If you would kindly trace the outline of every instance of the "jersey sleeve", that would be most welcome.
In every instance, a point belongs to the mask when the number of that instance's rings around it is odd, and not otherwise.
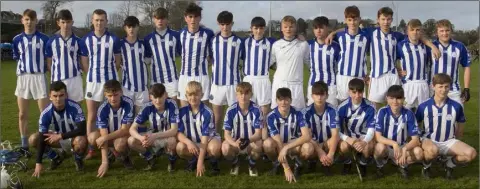
[[[177,56],[181,55],[182,47],[180,37],[180,33],[178,32],[175,33],[175,37],[176,43],[175,42],[176,46],[176,52]]]
[[[205,115],[203,116],[204,118],[202,124],[202,128],[201,130],[202,136],[211,136],[215,131],[215,127],[213,121],[213,114],[211,112],[205,111]]]
[[[71,106],[72,109],[70,114],[71,114],[72,117],[74,122],[77,123],[81,122],[86,121],[85,116],[82,109],[80,105],[75,102],[70,102],[72,101],[68,102]]]
[[[337,43],[332,43],[332,44],[334,51],[334,61],[338,63],[340,60],[340,50],[341,52],[340,45]]]
[[[426,107],[422,104],[420,104],[415,113],[416,121],[418,122],[422,122],[424,119],[424,109]]]
[[[213,51],[212,47],[213,49],[212,45],[213,39],[215,35],[213,32],[214,31],[208,30],[207,35],[207,57],[212,56],[213,56]]]
[[[397,55],[396,59],[399,60],[401,60],[404,55],[403,54],[402,46],[403,42],[399,42],[401,43],[397,43],[396,51],[397,51],[396,55]]]
[[[360,30],[363,31],[366,35],[371,36],[372,36],[374,31],[375,31],[376,28],[374,27],[365,27]]]
[[[135,123],[139,124],[143,124],[148,121],[150,113],[150,109],[148,107],[150,106],[144,105],[138,114],[135,119]]]
[[[124,124],[131,124],[133,122],[134,116],[134,110],[133,101],[130,99],[129,99],[125,101],[124,107],[124,111],[125,111],[123,115],[121,123]]]
[[[109,123],[108,124],[109,115],[108,108],[104,103],[99,109],[97,114],[97,118],[96,123],[97,128],[101,129],[105,129],[107,128]]]
[[[81,56],[88,56],[88,51],[85,41],[81,39],[79,39],[77,43],[78,43],[78,48],[79,46],[78,53]]]
[[[338,115],[336,111],[332,109],[328,112],[329,116],[329,120],[328,125],[330,128],[330,129],[334,129],[337,128],[337,130],[340,126],[339,125],[339,119]]]
[[[45,49],[45,57],[50,58],[52,58],[53,54],[52,45],[52,41],[53,43],[54,39],[53,37],[47,41]]]
[[[255,129],[260,129],[262,128],[263,118],[264,120],[262,113],[260,109],[256,109],[256,112],[255,110],[254,115],[255,119],[254,119],[252,124]]]
[[[386,112],[385,109],[381,109],[377,114],[375,117],[375,131],[379,132],[383,134],[384,129],[385,125],[384,124],[385,112]]]
[[[50,111],[46,109],[41,113],[39,121],[39,132],[42,133],[47,133],[51,124],[52,116]]]
[[[470,56],[468,55],[468,51],[464,45],[462,44],[461,43],[460,52],[460,64],[464,67],[469,67],[471,63]]]
[[[169,102],[171,102],[171,105],[169,109],[169,121],[170,125],[172,123],[178,123],[180,122],[179,117],[179,110],[177,105],[175,101],[173,100]]]
[[[234,116],[232,116],[231,109],[229,109],[226,114],[224,120],[224,124],[223,129],[228,131],[232,131],[233,126],[234,124],[233,122]]]
[[[183,120],[183,116],[186,116],[186,114],[182,113],[184,111],[179,111],[179,117],[178,128],[178,132],[179,132],[183,133],[185,129],[184,122],[181,120]]]
[[[278,132],[276,125],[275,127],[275,118],[273,114],[269,114],[268,118],[267,116],[267,121],[268,133],[270,137],[274,136],[279,134],[279,130]]]
[[[366,127],[369,128],[375,128],[375,109],[372,107],[368,109],[366,113]]]
[[[14,38],[12,45],[12,49],[13,59],[15,60],[19,60],[20,56],[19,45],[21,37],[18,36]]]
[[[113,51],[114,54],[120,54],[121,52],[121,40],[115,37],[114,39],[113,48],[114,48]]]
[[[297,120],[297,126],[300,128],[307,126],[308,127],[302,113],[299,111],[298,110],[296,114]]]
[[[151,58],[152,56],[152,52],[151,48],[149,44],[149,40],[151,38],[148,36],[146,37],[145,37],[143,41],[143,45],[145,50],[145,54],[144,52],[146,58]]]
[[[411,136],[417,136],[419,133],[418,126],[414,115],[413,112],[409,111],[407,115],[407,127],[408,135]]]
[[[276,63],[277,62],[276,57],[276,52],[275,43],[272,44],[272,45],[270,57],[270,62],[269,64],[270,66]]]
[[[459,105],[455,107],[455,108],[457,112],[456,117],[455,121],[456,119],[456,122],[460,123],[464,123],[466,122],[466,118],[465,117],[463,107],[462,109],[461,105]]]

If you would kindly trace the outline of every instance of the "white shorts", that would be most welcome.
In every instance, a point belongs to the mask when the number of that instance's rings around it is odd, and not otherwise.
[[[164,139],[159,139],[155,140],[151,148],[152,148],[152,149],[154,153],[158,152],[159,150],[163,148],[163,149],[167,146],[168,142],[168,138],[162,138]],[[142,136],[146,135],[147,134],[152,134],[152,131],[147,131],[149,132],[138,133]]]
[[[448,97],[453,100],[457,101],[459,103],[463,106],[463,104],[461,98],[461,92],[459,91],[451,91],[448,93]]]
[[[303,82],[297,82],[279,81],[275,81],[274,79],[272,86],[272,98],[271,109],[273,109],[278,106],[276,100],[276,93],[277,89],[285,87],[290,89],[292,94],[292,101],[291,105],[299,111],[304,108],[305,108],[305,101],[303,89]]]
[[[68,138],[70,139],[63,139],[59,141],[61,147],[64,151],[68,152],[72,150],[72,138]]]
[[[74,101],[79,102],[84,100],[84,96],[83,81],[82,76],[75,76],[77,77],[69,78],[61,81],[67,86],[67,88],[68,98]]]
[[[236,98],[236,88],[237,84],[231,85],[220,86],[213,84],[212,83],[211,90],[209,97],[210,103],[211,103],[218,106],[222,105],[226,105],[230,106],[237,101]]]
[[[328,86],[328,97],[326,101],[335,107],[339,106],[338,105],[337,92],[337,86],[335,85],[331,85],[333,86]],[[308,98],[307,106],[311,105],[313,102],[313,100],[311,96],[312,94],[312,86],[310,85],[307,90],[307,100]]]
[[[386,145],[387,153],[387,155],[388,159],[393,160],[391,161],[395,162],[395,157],[393,147]],[[406,145],[401,145],[400,148],[402,148]]]
[[[369,84],[368,98],[371,102],[380,103],[384,103],[386,100],[386,93],[391,86],[394,85],[401,85],[401,81],[397,74],[387,73],[386,73],[377,78],[371,78],[370,85]]]
[[[429,89],[428,85],[426,81],[407,81],[404,85],[403,83],[403,88],[405,92],[405,107],[411,109],[409,108],[417,107],[423,102],[429,99]]]
[[[446,156],[447,156],[448,150],[458,141],[460,140],[454,138],[452,139],[450,139],[443,142],[437,142],[433,140],[430,139],[432,142],[433,143],[437,146],[439,154],[437,155]],[[422,141],[428,138],[424,138],[421,138]]]
[[[48,90],[46,81],[45,74],[42,73],[30,74],[25,73],[20,75],[17,78],[17,83],[15,93],[16,96],[25,99],[32,99],[37,100],[45,98],[48,98],[47,91]]]
[[[103,88],[104,83],[91,82],[87,82],[86,85],[86,90],[85,99],[90,100],[92,100],[98,102],[103,102],[104,99]]]
[[[337,75],[336,77],[337,85],[337,94],[336,98],[341,102],[349,98],[349,89],[348,85],[351,80],[358,77],[345,76],[341,75]],[[364,88],[364,96],[366,90]],[[363,78],[359,77],[358,78],[363,80]]]
[[[147,91],[138,92],[134,92],[127,89],[122,86],[123,95],[124,95],[132,99],[134,103],[135,106],[142,106],[149,101],[149,95]]]
[[[200,83],[202,85],[203,95],[202,99],[200,100],[204,101],[208,100],[208,99],[210,92],[210,79],[208,75],[198,76],[190,76],[180,75],[178,82],[178,90],[179,94],[178,95],[178,99],[186,101],[186,89],[188,82],[192,81],[196,81]]]
[[[164,85],[169,98],[177,97],[179,96],[178,92],[179,93],[178,89],[179,85],[179,82],[176,80],[173,81],[169,83],[161,83]],[[152,84],[155,84],[155,82],[151,81]]]
[[[272,86],[270,81],[269,76],[245,76],[243,80],[245,82],[249,82],[252,86],[252,91],[253,95],[251,100],[255,103],[260,106],[268,105],[272,103],[272,98],[271,100],[272,92]]]

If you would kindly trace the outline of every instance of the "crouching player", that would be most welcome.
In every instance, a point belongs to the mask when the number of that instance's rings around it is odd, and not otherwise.
[[[407,179],[408,175],[407,166],[413,163],[423,161],[423,151],[420,146],[420,142],[418,134],[418,127],[413,112],[403,106],[405,100],[403,87],[399,85],[392,85],[387,91],[387,103],[388,105],[380,109],[377,114],[375,127],[376,131],[375,134],[377,143],[375,144],[374,156],[377,166],[377,177],[383,177],[382,167],[387,163],[388,159],[390,159],[398,166],[403,178]],[[407,142],[407,138],[411,137],[411,141]]]
[[[269,137],[263,144],[264,151],[267,156],[273,163],[273,168],[270,173],[276,174],[280,163],[282,163],[284,170],[285,177],[288,182],[296,182],[296,178],[301,169],[302,165],[298,155],[307,156],[307,152],[310,151],[311,146],[305,144],[311,140],[311,131],[305,123],[302,113],[291,106],[292,100],[292,94],[289,88],[279,88],[276,92],[276,101],[278,106],[271,111],[267,116],[267,121]],[[291,169],[286,158],[287,154],[293,159],[295,160],[295,173],[294,175]]]
[[[217,160],[221,157],[221,141],[220,137],[216,132],[213,122],[213,111],[201,101],[203,94],[202,86],[199,82],[191,81],[187,84],[186,91],[186,98],[189,106],[182,107],[179,111],[180,122],[177,136],[178,142],[176,149],[178,156],[184,159],[189,160],[187,168],[187,171],[192,171],[196,168],[196,176],[203,176],[205,171],[204,161],[207,157],[209,159],[212,167],[212,174],[218,175],[220,171]]]
[[[465,121],[465,117],[463,108],[459,102],[448,97],[452,80],[449,75],[442,73],[434,76],[432,80],[434,91],[434,96],[420,105],[416,113],[416,118],[419,123],[423,122],[424,132],[422,138],[422,148],[424,151],[424,167],[421,174],[426,178],[430,178],[430,171],[431,161],[439,156],[439,155],[447,158],[445,165],[447,179],[452,179],[452,172],[454,167],[473,161],[476,157],[477,153],[475,149],[458,139],[462,137]]]
[[[312,133],[312,139],[309,144],[306,144],[307,149],[309,149],[308,156],[300,156],[304,159],[308,159],[309,163],[308,168],[310,172],[314,172],[316,165],[315,156],[319,160],[326,169],[325,170],[326,175],[331,175],[330,167],[334,162],[334,157],[339,140],[339,121],[336,109],[331,104],[327,103],[329,96],[328,91],[329,87],[324,81],[316,81],[311,87],[311,99],[313,100],[313,104],[304,109],[302,113],[303,113],[306,123],[309,127]]]
[[[176,134],[177,136],[179,118],[178,117],[179,111],[175,100],[168,98],[165,85],[158,83],[151,85],[149,95],[151,102],[146,103],[142,108],[138,114],[129,130],[131,136],[128,139],[129,148],[139,152],[142,157],[147,161],[147,167],[143,170],[151,170],[155,164],[155,160],[163,148],[169,155],[169,163],[167,169],[169,173],[173,172],[176,159]],[[149,129],[145,124],[148,120],[150,127]]]
[[[248,154],[249,164],[249,176],[258,176],[258,172],[256,168],[256,161],[262,156],[262,134],[261,130],[263,121],[263,116],[259,106],[255,104],[250,100],[252,96],[252,84],[245,82],[241,82],[236,87],[236,96],[237,102],[228,108],[227,111],[224,122],[224,135],[225,139],[222,145],[222,153],[226,160],[232,160],[232,169],[230,174],[234,175],[238,175],[239,166],[238,157],[240,153],[244,154],[244,153]]]
[[[39,121],[40,128],[38,133],[32,134],[29,139],[30,146],[37,147],[37,159],[34,172],[32,176],[39,177],[42,170],[42,162],[43,154],[45,153],[51,161],[50,170],[56,169],[64,159],[64,156],[59,155],[53,148],[61,148],[65,151],[70,151],[73,147],[73,152],[75,160],[76,171],[83,171],[84,168],[83,157],[86,151],[87,145],[87,140],[85,136],[86,132],[86,121],[82,110],[79,104],[72,100],[68,99],[67,88],[65,84],[61,81],[55,81],[50,86],[50,96],[51,104],[46,107],[41,114]],[[50,126],[53,126],[54,131],[50,131]]]
[[[350,152],[352,147],[354,149],[354,153],[358,156],[360,172],[362,177],[366,176],[366,171],[368,159],[371,157],[375,144],[373,139],[375,130],[374,126],[375,124],[375,110],[374,105],[364,98],[363,99],[364,87],[364,81],[355,77],[348,83],[349,93],[349,98],[338,106],[338,114],[341,126],[340,138],[343,140],[340,143],[340,152],[345,159],[344,164],[343,174],[348,174],[351,169],[351,159],[345,157]],[[346,131],[346,134],[341,133]]]
[[[107,100],[102,103],[98,110],[97,119],[96,123],[99,130],[93,132],[88,135],[89,145],[96,146],[101,150],[102,162],[99,168],[97,177],[103,177],[106,173],[110,164],[114,162],[116,155],[122,161],[126,169],[133,169],[132,163],[128,155],[128,146],[127,141],[129,134],[129,128],[133,121],[134,117],[134,109],[133,100],[123,95],[121,83],[116,80],[110,80],[105,83],[103,88],[104,92],[104,95]],[[110,150],[111,146],[115,149]]]

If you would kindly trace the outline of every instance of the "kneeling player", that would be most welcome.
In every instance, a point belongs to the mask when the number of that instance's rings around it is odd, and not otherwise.
[[[32,176],[39,177],[42,169],[42,162],[43,154],[45,153],[51,161],[50,170],[56,169],[59,164],[63,161],[64,156],[59,155],[51,148],[61,148],[65,151],[70,151],[73,147],[73,152],[77,171],[83,171],[84,167],[83,160],[83,156],[86,151],[87,145],[87,141],[85,136],[86,132],[86,120],[80,105],[74,101],[67,98],[67,86],[61,81],[55,81],[50,86],[50,100],[53,102],[45,108],[41,114],[39,122],[40,126],[39,133],[32,134],[29,139],[30,146],[37,147],[37,158],[35,170]],[[50,126],[53,126],[53,131],[49,130]]]
[[[128,155],[128,146],[127,141],[129,134],[129,128],[133,121],[134,117],[134,108],[132,99],[129,98],[123,95],[121,84],[116,80],[110,80],[105,83],[103,89],[104,91],[104,95],[107,100],[99,107],[97,117],[97,123],[98,130],[89,134],[88,137],[89,145],[96,146],[101,150],[102,162],[99,168],[97,177],[103,177],[107,171],[109,165],[115,161],[115,156],[122,160],[126,169],[133,169],[132,163]],[[111,147],[115,148],[112,150],[108,149]]]
[[[308,150],[307,155],[309,156],[300,156],[304,159],[310,160],[308,168],[312,173],[315,169],[317,161],[313,159],[317,157],[320,162],[326,167],[326,174],[330,176],[330,166],[333,165],[335,152],[339,141],[339,130],[338,132],[339,125],[338,116],[335,108],[330,104],[326,102],[329,97],[328,91],[329,87],[324,81],[316,81],[311,87],[311,97],[313,104],[304,109],[303,113],[306,123],[312,131],[312,140],[301,147],[307,147],[301,151]]]
[[[302,145],[307,144],[311,139],[311,131],[305,123],[302,113],[291,106],[292,96],[290,89],[286,88],[279,88],[276,92],[276,101],[278,106],[269,113],[267,117],[267,121],[269,137],[263,144],[264,151],[267,156],[273,163],[273,168],[271,171],[272,174],[276,174],[279,164],[282,163],[285,175],[287,181],[291,183],[292,181],[296,182],[296,178],[301,168],[301,162],[298,155],[307,156],[308,149]],[[291,170],[286,158],[287,154],[295,160],[295,175]]]
[[[226,160],[232,160],[232,169],[230,173],[233,175],[238,175],[239,165],[238,160],[238,156],[240,153],[244,153],[248,154],[249,164],[249,176],[258,176],[258,172],[255,166],[257,160],[261,157],[262,151],[262,140],[261,131],[263,120],[263,116],[259,106],[255,104],[250,100],[252,96],[252,84],[245,82],[241,82],[236,87],[236,94],[237,102],[228,108],[225,116],[224,127],[224,135],[225,139],[222,145],[222,153]]]
[[[417,120],[419,123],[423,122],[424,132],[422,138],[422,148],[424,151],[424,167],[421,174],[426,178],[430,178],[430,169],[431,161],[439,156],[446,156],[446,178],[451,180],[453,168],[460,164],[464,164],[473,161],[477,154],[476,150],[467,144],[457,139],[463,137],[463,131],[465,122],[465,118],[463,109],[460,103],[449,98],[448,95],[452,81],[451,77],[442,73],[434,76],[432,80],[435,95],[428,100],[419,105],[416,115]]]
[[[340,152],[343,156],[345,158],[345,155],[351,151],[351,148],[354,148],[355,154],[360,157],[359,166],[362,177],[366,175],[367,161],[372,155],[375,143],[373,139],[374,135],[375,115],[375,110],[374,105],[370,103],[367,99],[363,98],[364,88],[364,81],[355,77],[348,83],[349,93],[349,98],[339,105],[338,112],[342,132],[346,132],[346,135],[340,132],[340,137],[342,140],[340,144]],[[348,174],[351,168],[351,160],[346,157],[344,164],[343,174]]]
[[[420,146],[420,142],[418,134],[418,129],[413,112],[403,106],[404,100],[405,100],[403,87],[399,85],[392,85],[387,91],[387,101],[388,105],[379,110],[376,117],[376,131],[375,135],[377,141],[374,152],[374,156],[377,166],[377,177],[382,177],[383,175],[382,167],[386,164],[389,158],[398,166],[401,173],[404,178],[408,178],[407,166],[413,163],[423,161],[423,151]],[[411,140],[407,144],[407,138],[411,136]]]
[[[221,140],[215,129],[212,110],[201,101],[203,94],[202,86],[199,82],[191,81],[187,84],[186,91],[186,98],[188,102],[188,106],[182,107],[179,112],[180,119],[178,133],[177,135],[178,143],[176,147],[177,154],[184,159],[189,160],[187,168],[187,171],[192,171],[196,168],[196,176],[203,176],[205,171],[204,162],[206,157],[209,159],[212,167],[212,173],[215,175],[219,174],[220,170],[218,166],[218,159],[221,155]]]
[[[178,108],[175,100],[168,98],[165,86],[159,83],[155,83],[150,89],[149,95],[151,100],[152,101],[145,104],[138,114],[129,131],[131,136],[129,137],[128,142],[130,148],[140,153],[143,158],[147,161],[148,165],[144,170],[151,170],[155,164],[155,160],[161,149],[165,149],[169,155],[169,159],[168,172],[172,172],[174,169],[174,164],[176,160],[176,134],[177,136],[179,118],[178,117]],[[151,124],[149,130],[145,124],[148,120]]]

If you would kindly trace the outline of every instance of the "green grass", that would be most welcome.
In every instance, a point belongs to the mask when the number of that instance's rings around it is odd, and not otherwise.
[[[95,178],[100,159],[97,155],[95,159],[86,161],[86,173],[77,173],[71,156],[55,171],[44,171],[39,179],[31,177],[34,166],[34,157],[28,163],[30,169],[26,172],[18,175],[24,183],[26,188],[201,188],[327,188],[440,188],[479,188],[479,179],[478,158],[466,167],[456,168],[454,173],[457,179],[453,181],[443,179],[444,172],[439,165],[435,164],[432,171],[434,178],[428,181],[421,178],[420,165],[412,165],[410,169],[411,178],[408,182],[401,179],[394,166],[388,164],[385,171],[386,177],[377,181],[374,176],[374,165],[369,166],[367,179],[361,184],[353,168],[350,176],[340,176],[341,165],[334,166],[334,176],[327,177],[321,172],[321,167],[317,167],[317,173],[305,174],[299,178],[296,184],[288,184],[284,179],[283,173],[276,176],[269,176],[265,174],[270,167],[269,163],[258,161],[260,176],[256,178],[248,177],[246,162],[242,162],[239,176],[235,178],[229,175],[229,164],[225,161],[221,162],[222,171],[220,176],[214,177],[208,176],[201,178],[196,178],[194,173],[184,173],[183,168],[186,162],[182,160],[177,161],[177,172],[170,174],[166,173],[166,166],[167,160],[164,156],[158,159],[156,168],[150,172],[145,172],[141,170],[146,164],[136,153],[132,153],[136,170],[127,172],[119,162],[114,163],[105,177],[101,179]],[[16,77],[15,73],[16,63],[12,61],[3,61],[1,65],[0,76],[1,108],[0,112],[1,118],[1,139],[19,142],[18,123],[18,110],[14,93],[16,82]],[[478,104],[479,95],[478,80],[479,61],[472,64],[471,93],[472,97],[469,102],[465,105],[467,121],[465,129],[465,136],[461,139],[478,150],[479,145],[478,119],[479,115]],[[29,111],[29,132],[31,133],[37,130],[39,112],[36,103],[31,101]],[[309,71],[305,69],[305,82],[308,78]],[[44,167],[48,167],[48,161],[44,161]],[[85,104],[81,104],[85,111]]]

